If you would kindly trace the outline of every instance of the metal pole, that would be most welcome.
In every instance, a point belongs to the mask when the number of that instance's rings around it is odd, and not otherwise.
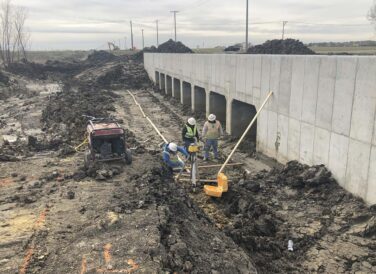
[[[175,37],[175,43],[177,41],[177,37],[176,24],[176,14],[180,11],[177,11],[175,10],[170,12],[174,13],[174,23]]]
[[[157,40],[157,47],[159,47],[159,31],[158,24],[158,20],[156,20],[156,26]]]
[[[142,29],[142,49],[144,49],[144,29]]]
[[[249,9],[249,1],[247,0],[246,3],[246,33],[245,50],[247,53],[248,49],[248,27],[249,23],[248,25]]]
[[[282,40],[284,40],[285,29],[285,25],[289,22],[287,21],[283,21],[282,37]]]
[[[131,35],[131,48],[132,52],[134,48],[133,38],[133,34],[132,21],[130,21]]]

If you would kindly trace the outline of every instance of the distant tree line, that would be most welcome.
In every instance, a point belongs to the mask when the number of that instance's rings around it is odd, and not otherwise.
[[[316,46],[321,47],[365,47],[376,46],[376,41],[366,40],[368,41],[358,41],[340,42],[324,42],[312,43],[306,44],[310,47]]]

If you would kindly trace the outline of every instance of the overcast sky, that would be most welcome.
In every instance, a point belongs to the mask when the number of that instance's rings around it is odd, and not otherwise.
[[[145,46],[156,45],[156,37],[155,20],[159,19],[160,42],[173,37],[173,16],[169,11],[174,10],[180,11],[177,15],[177,31],[179,40],[191,47],[210,47],[220,45],[226,45],[244,41],[245,33],[245,12],[246,0],[110,0],[13,0],[14,4],[28,8],[29,14],[27,25],[31,32],[33,49],[104,49],[107,41],[114,41],[123,48],[125,43],[130,47],[130,20],[134,21],[134,43],[137,48],[142,46],[141,30],[144,29],[145,39]],[[250,42],[256,44],[281,37],[282,21],[289,21],[286,26],[286,37],[299,39],[306,43],[310,42],[321,41],[376,40],[375,30],[367,20],[366,15],[374,0],[250,0]]]

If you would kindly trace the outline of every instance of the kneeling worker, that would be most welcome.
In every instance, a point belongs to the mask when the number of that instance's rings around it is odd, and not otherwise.
[[[187,159],[189,156],[188,152],[182,147],[178,146],[174,143],[168,143],[170,144],[165,144],[163,147],[163,160],[166,165],[170,168],[172,169],[177,168],[183,168],[185,164],[182,160],[179,160],[177,153],[179,152],[183,154]]]
[[[207,122],[205,122],[203,129],[202,138],[206,139],[205,146],[205,151],[204,160],[208,162],[209,156],[209,152],[212,147],[213,149],[215,159],[218,159],[218,140],[223,134],[223,130],[221,124],[217,119],[216,121],[216,117],[214,114],[210,114]]]
[[[186,124],[183,128],[182,133],[182,138],[184,142],[184,146],[187,151],[188,151],[188,147],[193,143],[195,143],[195,137],[197,142],[199,141],[199,136],[196,123],[196,120],[192,117],[193,118],[189,118]]]

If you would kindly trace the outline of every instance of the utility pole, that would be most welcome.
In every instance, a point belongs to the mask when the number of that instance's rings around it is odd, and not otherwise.
[[[156,20],[156,26],[157,40],[157,47],[159,47],[159,31],[158,24],[158,20]]]
[[[142,49],[144,49],[144,29],[142,29]]]
[[[131,35],[131,48],[132,52],[134,48],[133,39],[133,34],[132,21],[130,21]]]
[[[249,51],[248,50],[248,27],[249,23],[248,25],[249,9],[249,2],[250,1],[246,0],[246,31],[245,52]]]
[[[177,41],[177,37],[176,26],[176,14],[180,11],[173,10],[175,11],[171,11],[171,13],[174,13],[174,23],[175,37],[175,43]]]
[[[283,21],[282,35],[282,40],[284,40],[285,29],[285,25],[289,22],[287,21]]]

